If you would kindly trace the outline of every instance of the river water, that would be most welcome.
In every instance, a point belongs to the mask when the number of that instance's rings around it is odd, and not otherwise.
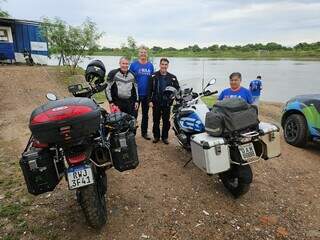
[[[320,61],[286,60],[249,60],[227,59],[193,58],[169,58],[170,62],[169,71],[176,75],[180,83],[192,87],[198,91],[201,91],[202,81],[203,77],[206,83],[212,76],[218,80],[213,88],[219,91],[229,86],[228,76],[233,72],[241,72],[243,77],[242,85],[247,88],[249,84],[257,75],[262,75],[263,89],[261,99],[267,101],[280,102],[284,102],[296,95],[305,94],[320,93]],[[79,65],[84,68],[93,59],[100,59],[105,64],[107,71],[118,67],[119,57],[109,56],[92,56],[83,60]],[[152,59],[156,70],[159,68],[159,57]],[[59,62],[53,57],[49,62],[50,65],[55,65]]]

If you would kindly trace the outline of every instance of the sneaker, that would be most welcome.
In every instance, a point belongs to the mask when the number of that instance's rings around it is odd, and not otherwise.
[[[153,143],[158,143],[160,139],[159,138],[155,138],[153,141]]]
[[[142,137],[147,140],[151,140],[151,138],[146,134],[142,134]]]
[[[164,144],[168,145],[169,143],[168,139],[164,139],[162,140]]]

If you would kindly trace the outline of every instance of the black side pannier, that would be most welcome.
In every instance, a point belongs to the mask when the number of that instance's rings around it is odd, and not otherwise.
[[[133,132],[128,131],[121,133],[112,134],[111,139],[111,151],[114,168],[121,172],[132,169],[135,169],[138,165],[139,163],[137,151],[137,146],[135,140],[135,135]]]
[[[94,101],[88,98],[81,98],[73,97],[71,98],[67,98],[55,101],[51,101],[37,108],[32,112],[29,126],[33,136],[42,143],[68,144],[68,143],[81,141],[92,134],[96,133],[100,125],[101,117],[101,110],[94,102]]]
[[[38,195],[46,192],[53,191],[63,175],[64,168],[64,164],[62,159],[57,162],[54,159],[54,152],[46,148],[35,148],[31,147],[26,150],[22,153],[22,157],[19,162],[24,176],[25,181],[27,186],[28,192],[34,195]]]
[[[111,132],[111,152],[113,164],[116,169],[121,172],[124,171],[136,168],[139,163],[137,151],[137,147],[135,139],[135,118],[128,114],[120,112],[116,113],[111,113],[106,116],[106,126]]]
[[[206,113],[205,128],[208,133],[213,136],[223,136],[227,137],[232,135],[237,132],[241,132],[244,130],[248,130],[252,131],[254,130],[258,130],[259,123],[258,116],[258,112],[256,107],[247,103],[247,102],[240,98],[231,98],[220,101],[213,105],[211,112]]]
[[[135,118],[132,116],[126,113],[122,112],[117,112],[115,113],[111,113],[106,115],[105,120],[105,124],[108,129],[112,132],[119,132],[117,133],[123,132],[127,130],[131,131],[135,131]]]

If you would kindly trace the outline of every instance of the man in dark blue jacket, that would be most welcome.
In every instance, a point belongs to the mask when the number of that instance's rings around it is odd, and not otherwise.
[[[154,138],[153,142],[155,143],[159,142],[161,136],[162,141],[166,144],[169,144],[168,139],[168,134],[170,127],[170,117],[171,107],[173,100],[171,94],[168,95],[166,89],[171,86],[177,90],[179,89],[179,84],[175,75],[172,74],[167,71],[169,63],[169,60],[163,57],[160,61],[160,70],[154,73],[151,77],[149,92],[149,98],[150,104],[153,108],[153,132]],[[160,119],[162,118],[162,132],[160,137]]]

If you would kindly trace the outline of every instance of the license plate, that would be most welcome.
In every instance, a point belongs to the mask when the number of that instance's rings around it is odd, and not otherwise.
[[[249,143],[245,144],[238,146],[239,151],[243,160],[247,160],[252,158],[256,156],[256,154],[253,143]]]
[[[88,165],[78,165],[80,166],[76,166],[68,168],[68,181],[69,187],[70,189],[74,189],[88,185],[92,184],[94,183],[92,171],[91,167]]]

